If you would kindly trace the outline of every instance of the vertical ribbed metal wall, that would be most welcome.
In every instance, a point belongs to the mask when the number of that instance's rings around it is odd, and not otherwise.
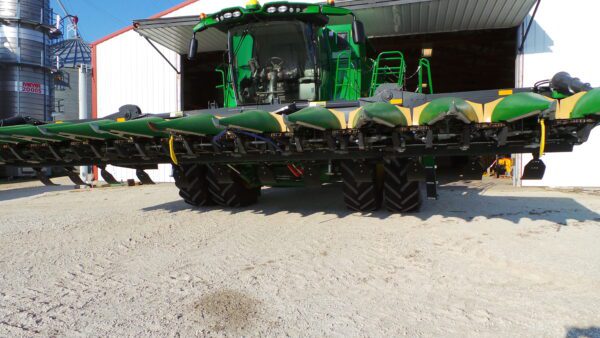
[[[0,119],[17,115],[30,116],[42,120],[49,120],[54,107],[53,94],[53,77],[51,71],[52,63],[49,48],[53,17],[48,0],[0,0]]]

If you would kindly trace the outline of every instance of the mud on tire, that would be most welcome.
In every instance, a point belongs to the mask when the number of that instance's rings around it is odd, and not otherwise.
[[[184,200],[188,204],[195,206],[203,206],[214,205],[208,187],[208,183],[206,179],[207,166],[200,164],[185,164],[179,166],[173,165],[173,176],[175,180],[175,184],[179,190],[179,194]]]
[[[217,179],[216,167],[207,165],[207,173],[206,177],[210,194],[212,200],[219,205],[229,207],[242,207],[251,205],[257,202],[260,191],[260,187],[249,187],[247,183],[236,173],[232,170],[228,169],[231,180],[231,182],[223,183]]]
[[[385,174],[384,179],[383,196],[385,208],[393,212],[416,212],[420,210],[421,202],[420,183],[417,181],[410,181],[407,179],[408,167],[408,159],[392,159],[384,165]]]
[[[378,210],[381,205],[381,193],[377,178],[376,165],[368,162],[358,162],[350,161],[340,161],[340,167],[342,175],[344,201],[348,209],[361,212],[369,212]]]

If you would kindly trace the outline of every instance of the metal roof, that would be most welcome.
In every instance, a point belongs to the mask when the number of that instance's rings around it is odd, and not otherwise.
[[[352,0],[337,3],[341,6],[353,9],[359,19],[364,23],[368,35],[372,37],[407,35],[476,30],[510,28],[521,24],[537,0],[384,0]]]
[[[143,36],[162,45],[167,48],[181,54],[187,54],[190,41],[192,37],[193,28],[199,21],[197,16],[184,16],[180,17],[149,19],[138,20],[134,21],[134,29]],[[227,46],[227,41],[226,34],[214,28],[211,28],[196,35],[199,41],[199,45],[202,52],[225,50]]]
[[[81,65],[91,65],[91,51],[89,45],[80,38],[73,38],[71,39],[67,39],[51,46],[51,52],[54,57],[58,57],[60,62],[60,67],[75,68]]]
[[[369,37],[379,37],[424,34],[489,29],[497,29],[515,27],[521,24],[537,0],[347,0],[338,2],[338,6],[348,8],[353,10],[357,18],[365,24],[366,32]],[[198,22],[197,16],[187,16],[185,17],[149,19],[134,21],[135,30],[143,36],[152,40],[180,54],[186,54],[194,25]],[[214,29],[210,29],[197,35],[199,42],[200,52],[226,50],[226,34]],[[332,23],[340,19],[333,18]]]

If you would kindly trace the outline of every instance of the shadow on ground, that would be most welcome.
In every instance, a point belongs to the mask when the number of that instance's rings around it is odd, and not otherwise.
[[[444,186],[439,189],[439,200],[424,200],[420,212],[408,214],[425,220],[433,216],[438,215],[449,218],[456,218],[470,221],[479,216],[507,220],[517,224],[521,219],[544,220],[556,223],[560,225],[566,225],[568,220],[579,221],[600,221],[600,215],[571,198],[563,197],[524,197],[509,191],[500,196],[480,195],[488,187],[482,186],[477,188],[466,186]],[[304,217],[319,213],[324,214],[330,214],[342,218],[355,213],[346,209],[343,203],[341,185],[328,185],[321,188],[311,189],[277,188],[263,189],[262,194],[257,204],[248,207],[236,209],[224,208],[233,214],[250,211],[257,214],[270,215],[281,213],[299,214]],[[187,210],[207,211],[218,207],[193,208],[180,200],[178,200],[142,209],[146,211],[161,210],[171,212],[176,212]],[[364,214],[364,216],[384,219],[394,215],[383,209],[375,213]]]
[[[570,327],[568,328],[567,329],[566,338],[600,338],[600,327],[576,328],[578,327]]]
[[[23,198],[30,197],[42,194],[49,192],[53,192],[69,190],[73,190],[73,185],[40,186],[28,187],[21,188],[11,189],[6,188],[0,185],[0,202]]]

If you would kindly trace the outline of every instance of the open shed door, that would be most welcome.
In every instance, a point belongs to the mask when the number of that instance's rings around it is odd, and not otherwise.
[[[353,10],[357,18],[365,24],[366,32],[369,37],[385,37],[482,30],[491,30],[517,27],[521,24],[537,0],[348,0],[338,2],[338,6]],[[134,25],[136,31],[143,36],[168,48],[182,55],[186,55],[193,28],[198,22],[198,18],[193,16],[135,20]],[[226,50],[226,34],[215,29],[210,29],[198,35],[199,43],[199,53]],[[348,18],[333,18],[332,23],[341,20],[348,20]]]
[[[475,90],[514,86],[517,28],[523,21],[537,0],[352,0],[344,1],[338,0],[338,6],[351,9],[364,24],[372,46],[371,57],[376,57],[378,52],[386,50],[401,50],[407,58],[409,75],[415,70],[422,48],[433,48],[434,52],[431,61],[436,92]],[[227,35],[217,29],[211,28],[197,35],[200,56],[194,61],[182,60],[182,77],[183,109],[188,110],[207,108],[211,101],[221,102],[222,93],[214,88],[222,82],[221,75],[214,70],[225,62],[224,53],[227,47]],[[140,20],[134,21],[135,30],[144,37],[184,56],[188,53],[189,43],[198,20],[197,16],[187,16]],[[333,17],[330,23],[349,22],[350,17],[339,18]],[[410,79],[406,89],[411,91],[417,82]]]

